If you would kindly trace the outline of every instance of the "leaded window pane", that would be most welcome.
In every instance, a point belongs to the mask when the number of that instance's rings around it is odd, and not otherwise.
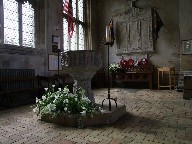
[[[71,40],[71,50],[77,50],[77,39],[76,26],[74,26],[74,30]]]
[[[76,0],[72,0],[73,13],[73,17],[77,18],[76,17]]]
[[[14,0],[3,0],[4,16],[4,43],[8,44],[19,45],[19,23],[18,19],[19,21],[18,7],[18,3]]]
[[[84,31],[82,25],[79,25],[79,50],[84,50]]]
[[[35,40],[34,36],[35,32],[34,17],[34,9],[33,9],[31,4],[28,3],[30,2],[25,2],[27,3],[22,4],[22,24],[23,32],[22,30],[23,38],[23,46],[34,47],[35,47]]]
[[[69,42],[68,29],[68,23],[66,19],[63,19],[63,44],[64,48],[62,48],[66,51],[70,50],[69,49]]]
[[[84,28],[81,26],[79,21],[76,21],[74,24],[74,31],[71,39],[69,36],[68,31],[68,24],[67,17],[64,17],[63,20],[63,40],[64,50],[84,50]],[[74,17],[82,22],[83,22],[83,1],[85,0],[72,0],[73,12],[73,17]],[[65,0],[63,0],[63,5],[64,7]],[[76,13],[77,11],[77,7],[78,9],[78,13]]]
[[[79,20],[83,22],[83,9],[84,11],[83,4],[83,0],[78,0],[78,14]]]

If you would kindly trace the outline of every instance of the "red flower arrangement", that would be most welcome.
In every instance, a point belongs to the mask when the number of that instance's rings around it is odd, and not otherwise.
[[[120,62],[120,66],[123,68],[125,68],[129,67],[134,66],[134,62],[135,63],[133,59],[126,60],[122,59]]]
[[[127,61],[123,59],[120,61],[120,67],[122,68],[126,68],[127,66]]]
[[[135,61],[133,59],[129,59],[127,62],[127,66],[129,67],[134,65]]]
[[[148,64],[148,60],[145,58],[143,58],[139,61],[135,61],[132,59],[130,59],[126,60],[122,59],[119,64],[121,68],[125,69],[131,67],[135,65],[133,64],[137,64],[137,66],[146,65]]]
[[[148,64],[148,60],[146,58],[142,58],[139,63],[141,64],[139,65],[147,65]]]

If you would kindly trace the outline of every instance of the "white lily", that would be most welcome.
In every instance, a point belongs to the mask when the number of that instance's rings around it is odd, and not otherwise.
[[[69,89],[65,87],[64,86],[63,92],[65,93],[69,93]]]
[[[39,101],[39,100],[36,96],[36,103],[40,102]]]
[[[38,113],[39,113],[39,110],[36,106],[33,110],[33,112]]]
[[[92,102],[87,98],[89,97],[84,97],[81,99],[89,103]]]
[[[86,116],[86,111],[84,111],[82,112],[81,113],[82,116]]]
[[[54,104],[48,104],[47,107],[49,111],[55,110],[56,109],[56,105]]]
[[[42,98],[44,101],[46,98],[46,96],[43,95]]]
[[[67,111],[67,107],[66,108],[65,106],[64,111]]]
[[[74,95],[71,93],[68,94],[69,97],[73,97]]]
[[[104,113],[106,111],[102,109],[101,108],[101,113]]]
[[[55,104],[57,99],[54,99],[53,103]]]

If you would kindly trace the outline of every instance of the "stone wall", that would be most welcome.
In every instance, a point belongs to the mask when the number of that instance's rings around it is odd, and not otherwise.
[[[180,38],[181,42],[183,40],[191,40],[192,38],[192,18],[191,20],[190,15],[192,12],[192,1],[190,0],[184,0],[186,1],[180,0],[179,3],[179,18],[180,34]],[[182,45],[181,47],[181,71],[186,71],[191,70],[192,72],[192,54],[187,55],[183,55],[182,52]]]
[[[169,65],[176,67],[176,70],[178,74],[180,70],[180,40],[179,17],[179,0],[168,0],[170,1],[164,0],[155,1],[153,0],[135,0],[137,1],[133,3],[133,7],[144,8],[154,7],[158,13],[164,24],[164,25],[160,30],[158,36],[159,36],[157,40],[154,45],[155,52],[151,54],[147,54],[151,64],[153,64],[155,69],[154,74],[154,83],[156,86],[157,82],[157,73],[156,68],[158,67],[171,66]],[[107,46],[103,45],[101,45],[103,36],[105,35],[105,27],[113,16],[114,11],[119,10],[119,9],[124,10],[128,8],[129,6],[128,0],[107,0],[103,1],[101,0],[97,0],[96,3],[95,7],[98,7],[95,11],[96,15],[95,14],[95,19],[97,19],[97,23],[95,23],[93,29],[95,30],[94,33],[98,37],[95,42],[94,42],[96,46],[92,46],[101,50],[103,54],[103,65],[106,69],[107,67]],[[109,59],[110,63],[119,62],[121,58],[121,56],[117,56],[116,53],[115,48],[114,46],[110,48],[110,54]]]
[[[158,83],[157,82],[156,75],[157,75],[156,68],[170,65],[176,67],[177,73],[181,70],[182,71],[188,71],[192,69],[192,59],[191,55],[182,55],[181,41],[183,40],[192,39],[192,21],[190,18],[192,6],[192,1],[190,0],[146,0],[137,0],[133,4],[134,7],[143,8],[155,7],[157,11],[162,20],[165,25],[160,30],[158,35],[159,35],[154,47],[155,51],[154,53],[148,55],[150,62],[154,65],[155,69],[154,76],[154,84]],[[23,51],[23,54],[19,52],[15,53],[9,52],[5,49],[5,44],[4,46],[0,45],[1,50],[0,57],[0,68],[34,68],[37,74],[44,75],[51,75],[57,73],[57,71],[48,71],[48,54],[52,54],[52,35],[60,36],[62,39],[62,21],[57,22],[60,16],[61,17],[59,4],[62,3],[62,0],[55,1],[49,0],[40,0],[38,5],[39,11],[39,17],[38,21],[39,29],[38,39],[37,50],[30,50],[28,49]],[[109,22],[112,17],[115,10],[126,10],[129,5],[128,0],[91,0],[90,4],[92,5],[89,15],[91,18],[89,22],[89,29],[92,32],[88,34],[89,38],[89,43],[93,49],[99,49],[102,53],[103,67],[107,70],[107,46],[103,44],[103,38],[105,35],[105,27]],[[119,62],[122,56],[116,56],[116,49],[114,46],[110,48],[110,54],[109,59],[110,63]],[[11,49],[15,51],[16,49],[20,51],[22,47],[16,47]],[[55,30],[54,27],[59,24],[59,30]],[[44,53],[42,55],[38,55],[39,51]],[[62,42],[60,47],[63,47]],[[29,54],[34,52],[34,55]]]
[[[184,0],[179,0],[179,17],[180,35],[180,40],[182,43],[182,40],[191,40],[192,38],[192,18],[191,20],[190,15],[192,12],[192,2],[191,0],[187,0],[183,1]],[[192,54],[188,54],[186,55],[182,54],[182,46],[181,44],[180,51],[180,68],[178,84],[178,89],[182,91],[184,88],[184,75],[191,75],[192,73]]]
[[[57,71],[49,71],[48,68],[48,56],[49,54],[53,54],[57,55],[57,53],[53,53],[52,50],[52,35],[59,36],[62,38],[62,16],[60,12],[62,11],[62,0],[57,1],[47,0],[39,0],[36,9],[37,7],[36,20],[36,27],[37,29],[35,37],[36,37],[36,46],[37,47],[33,48],[18,46],[13,46],[5,44],[0,43],[0,68],[3,69],[29,69],[35,69],[35,74],[38,75],[53,75],[57,73]],[[59,24],[59,30],[55,30],[54,27]],[[57,5],[61,4],[61,6],[60,7]],[[61,47],[63,47],[62,43],[61,42]],[[59,18],[60,16],[60,21],[58,22]]]
[[[35,49],[23,47],[7,45],[0,45],[0,68],[3,69],[35,69],[35,74],[38,75],[44,75],[45,71],[45,61],[46,53],[45,49]]]

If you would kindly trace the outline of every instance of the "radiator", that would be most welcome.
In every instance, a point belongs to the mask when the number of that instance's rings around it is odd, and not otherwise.
[[[35,93],[19,92],[17,93],[10,93],[2,94],[0,99],[1,103],[1,104],[6,105],[19,105],[31,102],[32,101],[34,101],[34,97],[33,97]],[[34,80],[18,80],[14,81],[4,81],[0,83],[0,91],[10,91],[27,89],[34,88],[35,82],[34,84]],[[11,78],[13,78],[18,77],[16,78],[23,77],[31,77],[35,76],[35,70],[33,69],[0,69],[0,79],[2,78],[6,79]]]

